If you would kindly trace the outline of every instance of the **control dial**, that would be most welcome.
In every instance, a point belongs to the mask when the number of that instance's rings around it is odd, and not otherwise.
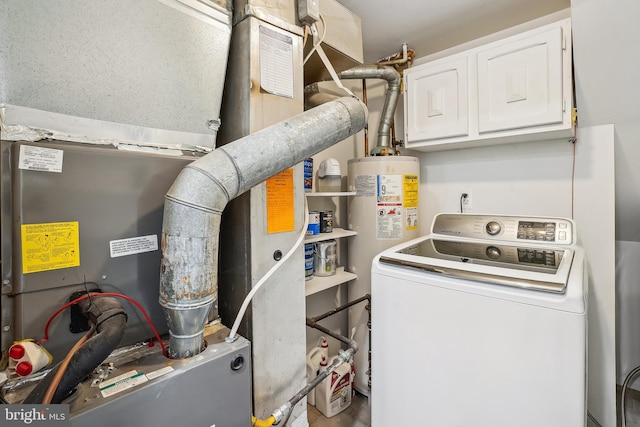
[[[491,221],[487,223],[485,227],[486,231],[489,235],[494,236],[500,233],[501,231],[501,224],[496,221]]]
[[[493,259],[491,260],[496,260],[500,258],[502,254],[500,249],[494,246],[490,246],[486,248],[485,252],[488,258]]]

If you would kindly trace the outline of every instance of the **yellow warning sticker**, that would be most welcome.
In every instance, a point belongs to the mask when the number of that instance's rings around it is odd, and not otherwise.
[[[413,230],[418,228],[418,190],[419,184],[417,175],[409,174],[405,174],[403,177],[403,196],[406,219],[406,230]]]
[[[23,274],[80,266],[79,241],[79,222],[60,222],[58,223],[24,224],[21,227],[22,256]]]
[[[418,207],[418,188],[419,184],[417,175],[409,174],[403,175],[404,181],[404,195],[403,199],[405,208],[408,207]]]

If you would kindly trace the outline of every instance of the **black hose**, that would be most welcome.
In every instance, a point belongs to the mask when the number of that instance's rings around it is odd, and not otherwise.
[[[51,403],[55,404],[60,403],[71,394],[75,387],[87,377],[96,367],[100,365],[119,344],[125,330],[127,319],[127,313],[116,298],[108,297],[88,298],[78,303],[84,315],[95,324],[97,333],[92,337],[76,352],[63,376],[57,389],[52,398]],[[37,404],[41,403],[48,387],[60,366],[58,363],[42,380],[22,402],[26,404]]]

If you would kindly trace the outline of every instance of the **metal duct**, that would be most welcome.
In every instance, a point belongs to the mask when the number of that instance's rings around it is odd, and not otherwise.
[[[219,148],[186,166],[178,176],[165,197],[162,244],[162,253],[159,302],[164,309],[170,332],[170,356],[174,358],[188,358],[202,352],[204,327],[210,307],[217,297],[217,277],[220,221],[222,212],[229,201],[275,174],[304,160],[360,131],[367,122],[367,107],[355,98],[344,97],[312,109]]]
[[[391,66],[370,65],[361,65],[341,72],[336,75],[341,79],[383,79],[388,82],[388,86],[379,124],[377,146],[371,150],[371,155],[383,155],[391,149],[391,129],[400,93],[401,77],[399,73]],[[317,84],[313,83],[305,88],[305,102],[316,104],[322,100],[316,93],[318,90]]]

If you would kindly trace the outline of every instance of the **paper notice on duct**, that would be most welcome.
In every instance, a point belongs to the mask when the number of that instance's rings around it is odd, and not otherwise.
[[[269,234],[281,232],[294,231],[295,227],[294,206],[294,190],[293,169],[290,168],[281,172],[270,178],[266,182],[267,231]]]
[[[79,241],[79,227],[78,222],[61,222],[57,223],[23,224],[21,228],[22,260],[23,274],[80,266]]]
[[[261,25],[259,26],[260,66],[260,84],[262,89],[269,93],[289,98],[293,98],[294,93],[293,74],[293,41],[292,37],[282,32]]]

